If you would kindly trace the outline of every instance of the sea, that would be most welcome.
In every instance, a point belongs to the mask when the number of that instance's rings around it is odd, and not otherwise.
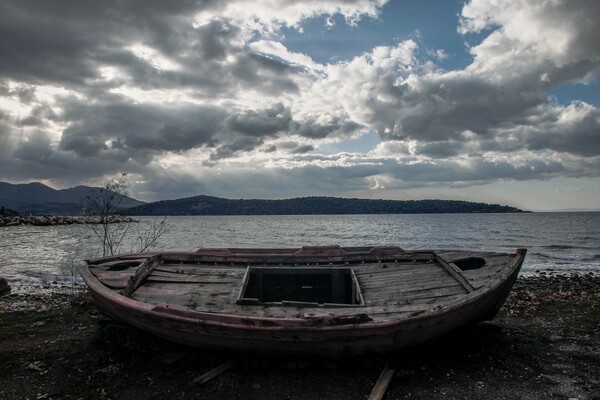
[[[492,214],[442,214],[245,216],[166,216],[167,230],[153,250],[193,250],[204,247],[300,247],[306,245],[380,246],[399,246],[405,249],[456,249],[512,252],[518,248],[528,248],[528,253],[521,272],[523,276],[547,275],[600,274],[600,212],[539,213]],[[90,225],[60,225],[56,226],[17,226],[0,228],[0,277],[6,278],[16,293],[34,290],[42,292],[65,287],[80,282],[75,268],[86,259],[101,255],[100,242]],[[158,217],[137,217],[140,222],[129,224],[127,234],[121,246],[120,252],[136,252],[138,239]]]

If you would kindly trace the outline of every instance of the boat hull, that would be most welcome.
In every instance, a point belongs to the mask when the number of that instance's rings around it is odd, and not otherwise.
[[[492,318],[504,303],[516,279],[526,252],[520,249],[514,256],[510,265],[504,266],[498,275],[489,281],[488,285],[471,291],[442,305],[403,315],[397,319],[375,320],[368,318],[357,318],[351,314],[347,319],[336,320],[336,308],[325,309],[324,318],[268,318],[245,315],[210,313],[166,303],[149,303],[130,298],[100,282],[86,265],[79,270],[89,287],[92,298],[102,312],[113,318],[168,340],[193,347],[240,353],[256,353],[264,355],[316,355],[333,357],[348,356],[394,351],[436,339],[464,326]]]

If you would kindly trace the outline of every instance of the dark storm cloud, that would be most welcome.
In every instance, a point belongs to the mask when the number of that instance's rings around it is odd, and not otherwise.
[[[130,149],[134,152],[155,151],[182,151],[202,146],[211,142],[214,135],[220,132],[222,124],[227,115],[227,110],[217,106],[199,105],[190,105],[174,107],[154,105],[144,105],[134,104],[115,97],[96,104],[85,104],[71,99],[62,118],[69,125],[63,132],[60,143],[61,149],[72,151],[83,157],[96,155],[101,151],[107,149],[106,141],[118,139],[119,147]]]
[[[233,131],[241,133],[245,135],[260,137],[265,136],[273,136],[280,132],[289,130],[292,119],[291,111],[280,103],[278,103],[266,109],[254,110],[245,110],[235,115],[229,116],[225,122],[227,128]]]
[[[9,127],[3,123],[4,118],[5,120],[5,116],[0,110],[0,161],[5,158],[9,155],[12,149],[12,142],[10,136],[11,131]]]
[[[547,96],[540,92],[529,92],[517,91],[502,85],[496,85],[476,77],[465,75],[448,74],[440,77],[425,77],[416,85],[417,89],[404,91],[395,104],[393,114],[389,112],[387,103],[375,108],[375,119],[380,115],[384,118],[391,115],[396,119],[388,120],[387,128],[391,133],[383,136],[389,139],[417,139],[425,141],[434,141],[451,138],[459,139],[464,131],[470,131],[480,135],[487,135],[491,130],[507,122],[516,123],[523,121],[540,105],[547,104]]]
[[[263,140],[257,137],[244,136],[235,138],[232,142],[220,144],[210,155],[210,162],[208,162],[204,165],[214,165],[214,161],[234,157],[241,152],[248,152],[253,150],[262,144]]]
[[[541,125],[532,130],[523,132],[522,136],[526,139],[528,148],[532,150],[551,149],[558,151],[563,151],[586,157],[592,157],[600,155],[600,110],[592,108],[591,106],[580,104],[575,104],[570,106],[572,112],[577,113],[578,117],[573,120],[559,121],[555,124]]]
[[[30,126],[43,127],[47,125],[48,121],[54,121],[59,118],[52,108],[46,104],[38,104],[33,107],[29,115],[19,121],[19,125],[24,126]]]
[[[180,49],[183,39],[172,27],[184,23],[183,19],[202,7],[203,3],[192,1],[173,2],[119,1],[70,1],[42,2],[31,0],[7,0],[0,3],[0,72],[3,76],[33,83],[61,83],[67,85],[81,85],[88,79],[97,78],[97,58],[130,41],[147,41],[163,49]]]
[[[141,165],[134,161],[127,161],[129,154],[113,152],[104,154],[100,157],[79,157],[75,153],[58,150],[52,145],[51,141],[43,131],[33,130],[28,134],[27,138],[21,141],[12,152],[10,158],[0,157],[0,179],[6,179],[28,181],[32,179],[49,179],[67,186],[75,186],[86,180],[107,174],[113,174],[123,171],[124,162],[128,162],[128,172],[141,172]]]
[[[216,19],[218,20],[213,20],[197,29],[198,42],[191,48],[198,51],[199,55],[202,59],[215,60],[222,60],[230,53],[231,41],[239,35],[240,31],[238,27],[231,25],[224,21]]]
[[[303,145],[299,146],[294,149],[290,151],[293,154],[301,154],[310,152],[315,150],[314,146],[307,144],[308,145]]]
[[[438,141],[440,142],[419,143],[415,146],[414,155],[422,155],[436,159],[442,158],[446,158],[456,156],[461,154],[464,152],[465,146],[463,142]]]
[[[240,28],[225,20],[215,19],[198,26],[193,26],[193,14],[207,8],[220,6],[214,2],[155,2],[133,1],[80,2],[62,1],[55,2],[13,1],[7,0],[0,5],[0,76],[32,84],[55,84],[86,91],[91,89],[88,85],[97,85],[101,77],[98,66],[112,66],[118,68],[130,83],[142,88],[168,88],[183,87],[189,90],[199,90],[205,96],[231,97],[238,84],[247,87],[262,86],[266,94],[278,94],[288,90],[297,91],[297,86],[287,75],[295,73],[289,66],[259,57],[244,47]],[[150,62],[140,59],[133,54],[129,46],[143,44],[178,62],[179,69],[166,71],[155,68]],[[226,56],[232,56],[231,63],[222,64]]]
[[[311,144],[304,144],[293,141],[285,141],[277,144],[276,147],[277,149],[285,151],[291,154],[302,154],[310,152],[316,149]]]
[[[231,73],[235,78],[239,79],[238,85],[243,88],[260,88],[260,92],[265,95],[276,96],[287,93],[292,94],[299,92],[299,86],[291,77],[300,72],[297,69],[293,68],[287,63],[276,60],[249,51],[242,57],[238,57],[236,61],[232,66]]]
[[[460,29],[465,33],[480,32],[481,43],[470,48],[473,60],[466,69],[445,72],[419,56],[417,41],[408,40],[393,46],[380,46],[344,62],[322,65],[276,41],[281,25],[301,27],[300,21],[359,4],[355,2],[315,2],[283,4],[260,19],[242,7],[268,8],[263,4],[201,1],[59,1],[3,0],[0,5],[0,111],[0,177],[15,179],[51,179],[68,183],[126,170],[173,193],[186,192],[180,186],[194,184],[216,196],[237,192],[299,194],[351,190],[487,183],[497,180],[543,179],[562,176],[598,176],[600,118],[597,107],[581,103],[557,104],[546,92],[560,84],[586,83],[596,76],[600,62],[599,4],[577,0],[546,3],[472,0],[466,4]],[[385,143],[365,145],[364,154],[318,155],[333,142],[345,149],[343,140],[359,137],[361,132],[376,130]],[[233,11],[218,15],[232,4],[243,8],[242,18]],[[360,18],[362,6],[344,13],[345,18]],[[372,3],[366,15],[376,15],[377,6]],[[192,154],[189,163],[179,161]],[[206,15],[193,19],[202,10]]]
[[[304,137],[316,139],[322,139],[330,136],[347,137],[365,128],[366,127],[352,120],[346,115],[333,115],[329,113],[318,113],[303,118],[299,121],[295,121],[293,125],[293,133],[297,134]]]

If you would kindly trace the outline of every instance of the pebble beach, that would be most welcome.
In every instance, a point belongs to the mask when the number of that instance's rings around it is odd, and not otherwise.
[[[457,333],[425,347],[408,350],[402,353],[348,360],[288,359],[267,359],[214,353],[181,347],[112,321],[99,314],[83,288],[73,287],[35,293],[16,293],[0,296],[0,398],[74,398],[149,399],[173,398],[188,399],[238,399],[243,392],[246,399],[282,398],[287,399],[367,399],[382,369],[392,363],[397,366],[385,398],[390,399],[507,399],[522,398],[599,399],[600,386],[600,277],[593,274],[574,274],[570,276],[542,276],[519,278],[506,302],[494,320],[482,323],[467,331]],[[198,385],[198,377],[224,364],[230,368],[209,382]]]

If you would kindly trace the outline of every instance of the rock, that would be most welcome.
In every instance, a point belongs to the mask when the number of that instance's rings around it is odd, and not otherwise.
[[[18,216],[16,217],[0,217],[0,227],[6,227],[22,225],[41,226],[76,224],[97,224],[101,223],[100,217],[88,216]],[[107,221],[109,223],[128,223],[139,222],[139,221],[127,216],[110,216]]]
[[[2,295],[10,293],[11,289],[11,288],[8,284],[7,280],[4,278],[0,278],[0,295]]]

